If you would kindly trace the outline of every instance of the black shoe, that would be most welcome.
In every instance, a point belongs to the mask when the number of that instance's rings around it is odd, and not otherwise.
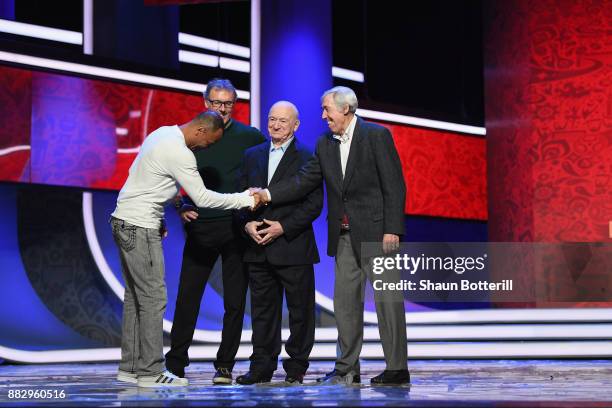
[[[185,374],[184,367],[175,367],[167,365],[166,364],[166,369],[176,376],[180,378],[185,378]]]
[[[290,375],[288,374],[285,378],[285,383],[294,385],[298,385],[303,383],[304,375],[302,374]]]
[[[370,383],[373,385],[399,385],[410,384],[410,375],[408,370],[386,370],[379,375],[372,378]]]
[[[270,382],[272,378],[272,374],[255,373],[250,371],[245,374],[237,377],[236,379],[236,383],[242,385],[249,385],[261,383],[265,383]]]
[[[233,379],[231,369],[223,367],[219,367],[221,368],[217,368],[215,375],[214,375],[212,380],[213,384],[222,385],[231,385]]]
[[[354,374],[351,370],[350,376],[343,372],[335,369],[333,371],[326,373],[324,377],[317,378],[317,383],[324,383],[322,382],[331,383],[337,383],[356,384],[360,383],[360,374]]]
[[[189,362],[182,359],[176,358],[171,355],[171,349],[165,356],[165,363],[166,369],[176,376],[180,378],[185,378],[185,366],[189,365]]]

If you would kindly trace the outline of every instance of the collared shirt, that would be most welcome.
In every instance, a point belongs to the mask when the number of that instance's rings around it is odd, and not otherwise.
[[[227,194],[221,194],[206,188],[198,171],[194,154],[186,145],[183,133],[177,125],[161,127],[146,137],[134,161],[129,170],[129,175],[118,196],[116,208],[112,215],[117,218],[143,228],[159,228],[164,216],[164,206],[174,199],[179,190],[177,183],[183,187],[196,206],[201,207],[227,209],[238,209],[254,205],[254,201],[247,191],[241,193]]]
[[[358,116],[354,115],[351,121],[342,135],[333,135],[334,138],[340,141],[340,154],[342,173],[344,179],[347,163],[354,131],[356,125],[357,117]]]
[[[276,148],[272,142],[270,144],[270,149],[268,165],[268,185],[272,179],[275,172],[285,152],[294,138],[294,136],[292,136],[280,146]]]

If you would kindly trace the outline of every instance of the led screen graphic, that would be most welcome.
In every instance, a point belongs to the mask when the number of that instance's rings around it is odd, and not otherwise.
[[[201,95],[173,92],[55,74],[45,73],[5,67],[0,67],[0,77],[1,101],[3,108],[0,114],[3,123],[10,124],[0,129],[0,167],[2,180],[89,188],[120,189],[126,179],[128,169],[146,135],[161,126],[185,123],[203,109],[203,101]],[[247,102],[238,101],[234,116],[241,121],[248,121],[249,110]]]
[[[146,135],[161,126],[185,123],[204,108],[201,95],[119,84],[111,82],[0,66],[0,118],[5,125],[0,129],[0,180],[89,188],[119,190],[124,183],[129,167]],[[485,139],[459,135],[443,131],[413,128],[408,126],[384,124],[392,131],[401,159],[408,188],[406,213],[410,214],[486,220]],[[237,120],[249,123],[249,103],[240,100],[235,107],[234,116]]]

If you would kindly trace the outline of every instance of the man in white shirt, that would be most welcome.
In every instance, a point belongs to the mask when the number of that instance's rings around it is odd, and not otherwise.
[[[120,252],[125,288],[121,346],[122,354],[117,379],[144,387],[169,386],[184,386],[188,384],[187,379],[177,377],[167,371],[164,364],[162,323],[167,300],[166,286],[164,279],[164,263],[161,239],[165,235],[164,218],[164,206],[172,201],[178,192],[179,183],[198,207],[237,209],[255,206],[255,200],[247,191],[231,194],[222,194],[206,189],[198,172],[193,150],[206,147],[220,139],[223,133],[223,121],[220,115],[214,112],[204,112],[181,126],[164,126],[151,133],[145,140],[129,171],[129,176],[119,194],[116,208],[111,217],[113,236]]]

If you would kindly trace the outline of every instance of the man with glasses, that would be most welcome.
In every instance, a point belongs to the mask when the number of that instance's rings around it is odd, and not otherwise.
[[[177,376],[184,377],[185,367],[189,365],[188,350],[192,342],[204,289],[217,259],[221,255],[224,308],[222,336],[215,364],[216,373],[213,379],[214,384],[231,384],[233,368],[241,337],[248,280],[248,275],[242,260],[245,244],[233,221],[232,211],[196,208],[188,204],[181,207],[181,218],[185,222],[186,240],[183,256],[180,280],[171,335],[171,349],[166,355],[166,367]],[[231,119],[237,96],[236,90],[229,80],[215,78],[208,83],[204,95],[206,109],[220,113],[224,123],[223,137],[215,144],[206,149],[195,151],[198,170],[207,188],[224,193],[236,192],[238,171],[245,150],[266,140],[259,130]]]

